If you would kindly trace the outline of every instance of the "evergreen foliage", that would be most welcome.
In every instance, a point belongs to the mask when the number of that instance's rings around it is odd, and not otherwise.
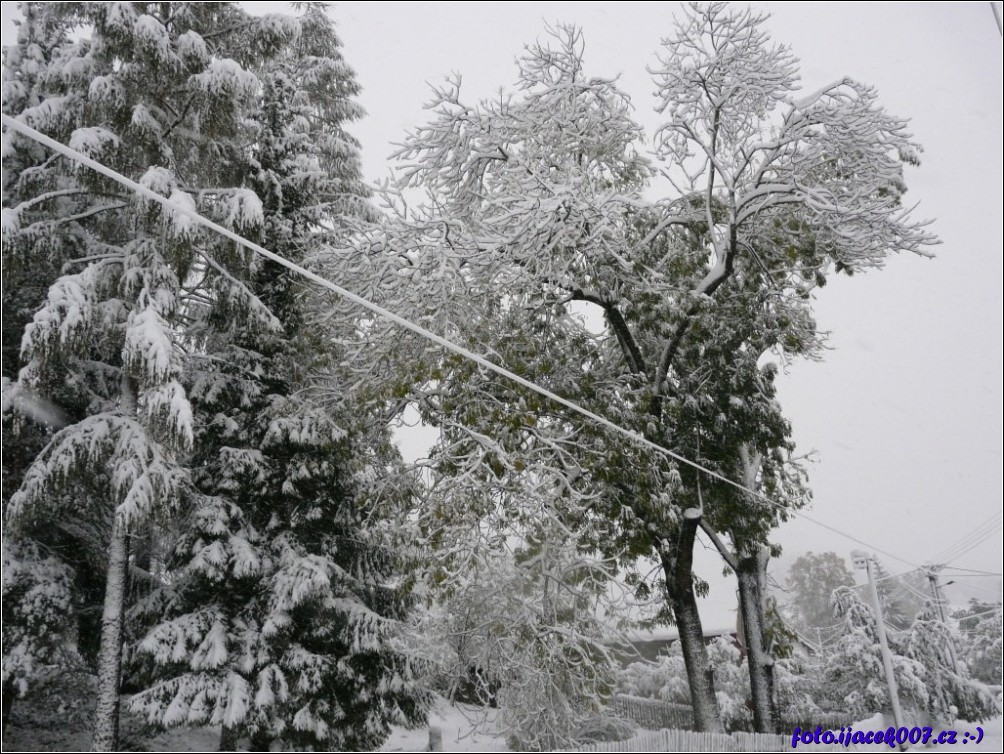
[[[68,566],[53,557],[44,557],[32,543],[21,544],[5,541],[3,547],[2,599],[5,607],[10,606],[15,615],[6,612],[3,624],[3,659],[2,674],[5,698],[5,718],[8,703],[7,696],[24,695],[35,680],[47,676],[52,668],[57,670],[78,664],[79,660],[74,650],[75,640],[69,629],[72,597],[72,573]]]
[[[96,550],[109,549],[101,659],[97,747],[115,747],[122,616],[127,598],[126,567],[143,582],[129,628],[142,641],[128,681],[146,687],[133,704],[156,724],[222,723],[228,749],[238,735],[314,748],[372,748],[384,740],[392,720],[419,722],[427,706],[399,628],[408,607],[400,557],[383,518],[407,503],[407,486],[378,484],[396,464],[385,436],[345,403],[336,411],[314,399],[314,381],[337,360],[331,346],[310,327],[318,296],[288,272],[68,161],[13,133],[4,138],[13,169],[4,185],[5,276],[9,260],[44,293],[25,332],[18,383],[5,383],[5,405],[26,429],[39,423],[39,415],[23,408],[70,392],[80,412],[49,432],[26,468],[4,515],[26,536],[33,520],[85,521]],[[361,112],[351,99],[359,91],[323,7],[309,4],[299,18],[250,16],[232,3],[26,4],[20,44],[8,55],[5,106],[10,114],[152,189],[296,261],[305,261],[314,247],[373,217],[359,173],[358,145],[344,129]],[[28,268],[35,255],[57,271],[46,278]],[[400,490],[397,498],[378,497],[378,487]]]
[[[988,684],[998,684],[1002,677],[1002,616],[1000,603],[992,604],[971,598],[968,608],[953,613],[953,617],[957,620],[961,639],[960,643],[961,657],[973,677]]]
[[[994,699],[985,685],[970,678],[963,666],[958,666],[951,656],[951,646],[955,643],[952,627],[942,621],[935,606],[929,602],[908,630],[887,632],[901,704],[904,708],[923,712],[928,724],[945,727],[960,719],[976,721],[987,719],[998,712]],[[812,697],[820,707],[860,717],[891,709],[888,689],[885,683],[874,611],[857,596],[853,589],[842,587],[836,593],[836,607],[846,626],[844,634],[823,655]]]

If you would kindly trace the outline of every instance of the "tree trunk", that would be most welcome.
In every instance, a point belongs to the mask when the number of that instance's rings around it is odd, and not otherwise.
[[[759,554],[742,556],[738,560],[736,571],[739,594],[739,604],[744,641],[746,649],[752,699],[755,731],[759,733],[776,733],[777,727],[773,688],[773,659],[766,650],[763,639],[764,623],[761,594],[761,585],[758,576],[760,569]]]
[[[17,695],[17,690],[15,686],[12,682],[4,681],[2,687],[2,727],[0,727],[0,732],[5,731],[11,716],[14,701]]]
[[[766,673],[768,681],[770,713],[773,726],[772,732],[784,732],[780,730],[781,720],[776,697],[773,672],[775,663],[775,659],[773,655],[774,646],[768,643],[767,630],[767,567],[770,556],[769,548],[761,544],[757,549],[756,562],[756,580],[761,632],[761,640],[765,655]]]
[[[123,622],[127,574],[129,541],[126,526],[116,517],[112,527],[112,534],[109,546],[108,564],[98,663],[99,687],[92,747],[93,751],[118,751]]]
[[[221,732],[218,748],[218,752],[231,752],[237,750],[238,738],[237,729],[230,726],[222,725]]]
[[[701,515],[699,509],[688,509],[684,515],[675,557],[671,558],[666,554],[661,555],[668,591],[678,631],[687,673],[694,719],[694,730],[708,732],[722,732],[723,728],[715,694],[713,670],[708,657],[693,582],[692,567],[694,542]]]
[[[761,545],[754,555],[737,555],[728,548],[711,526],[702,520],[699,524],[737,578],[739,602],[739,611],[737,627],[747,660],[753,707],[755,732],[774,733],[779,723],[773,688],[773,659],[768,652],[764,638],[765,622],[765,592],[766,567],[770,552]],[[731,539],[737,540],[734,531]]]
[[[250,751],[259,752],[270,752],[273,741],[272,735],[268,731],[260,730],[251,736],[250,741]]]

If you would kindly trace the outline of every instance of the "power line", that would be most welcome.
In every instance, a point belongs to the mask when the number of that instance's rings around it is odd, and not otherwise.
[[[4,114],[2,118],[3,124],[100,173],[155,201],[174,212],[181,214],[247,248],[303,276],[377,315],[411,331],[462,357],[498,374],[618,433],[645,447],[665,455],[777,507],[784,508],[783,504],[777,502],[658,444],[536,384],[435,333],[400,316],[282,257],[212,221],[190,208],[182,206],[73,149]]]
[[[936,602],[941,602],[946,601],[942,598],[938,598],[931,594],[923,592],[917,588],[905,581],[898,582],[902,588],[925,601],[930,600]]]
[[[891,580],[895,580],[893,590],[886,595],[886,599],[890,600],[901,597],[905,594],[908,598],[912,593],[913,597],[918,597],[923,601],[933,600],[938,601],[930,594],[924,593],[908,582],[906,578],[912,574],[917,573],[920,569],[910,571],[899,574],[892,574],[873,581],[877,584],[880,582]],[[861,588],[869,586],[866,582],[863,584],[856,584],[854,588]]]
[[[873,580],[877,583],[888,580],[898,580],[898,583],[905,583],[905,578],[922,570],[921,568],[915,568],[915,569],[905,572],[897,574],[892,574]]]
[[[883,555],[915,568],[919,568],[919,565],[894,554],[879,548],[843,531],[822,522],[813,518],[801,511],[795,510],[789,512],[829,531],[852,541],[867,548],[872,551]],[[759,498],[773,505],[780,507],[780,504],[773,501],[760,493],[747,490],[751,494],[755,495]]]
[[[987,528],[996,522],[998,528],[1004,520],[1004,514],[997,512],[965,534],[962,537],[933,558],[933,562],[944,563],[958,558],[960,554],[967,551],[967,547],[980,538],[985,536],[987,532]]]
[[[965,615],[957,616],[956,620],[962,621],[971,618],[979,617],[990,614],[999,614],[1003,611],[999,605],[998,607],[975,613]]]
[[[666,448],[502,367],[469,350],[358,295],[206,218],[193,209],[180,205],[87,156],[47,136],[6,114],[1,114],[0,121],[7,127],[115,181],[177,213],[188,217],[197,223],[298,274],[375,314],[421,336],[435,344],[575,412],[638,444],[688,466],[788,513],[799,516],[812,523],[883,555],[915,567],[914,563],[878,548],[856,537],[810,517],[800,511],[788,508],[764,494],[750,489],[700,464]]]
[[[965,573],[961,574],[957,573],[943,573],[943,575],[953,580],[961,578],[977,578],[984,579],[988,577],[992,577],[1001,578],[1004,574],[996,573],[983,572],[981,573]]]
[[[919,567],[909,571],[897,574],[888,574],[888,575],[873,579],[876,584],[890,580],[902,579],[911,574],[915,573],[921,569]],[[853,588],[868,587],[868,581],[860,584],[854,584]]]
[[[969,584],[956,584],[953,586],[957,586],[961,589],[968,591],[976,591],[981,592],[995,596],[999,600],[1002,594],[1002,590],[1000,589],[992,590],[987,588]],[[950,585],[945,584],[942,588],[946,588]]]
[[[942,551],[932,559],[933,562],[944,563],[958,556],[954,554],[957,549],[968,544],[973,539],[978,537],[985,532],[986,528],[996,521],[1001,520],[1004,515],[1000,512],[996,512],[986,520],[980,523]]]
[[[980,575],[1000,577],[1004,577],[1004,573],[984,571],[982,570],[965,568],[956,566],[946,565],[945,568],[949,570],[960,571],[975,575]],[[961,577],[961,574],[951,574],[953,578]]]
[[[924,593],[906,581],[906,577],[923,569],[919,568],[898,574],[892,574],[875,579],[875,583],[897,579],[897,587],[912,593],[916,596],[928,600],[935,600],[932,595]],[[957,584],[962,589],[980,591],[998,596],[1001,594],[1000,590],[993,590],[973,585]],[[953,579],[966,577],[977,578],[987,575],[992,576],[1001,576],[1001,574],[979,571],[971,574],[949,574]],[[852,585],[856,589],[867,587],[867,583]],[[942,584],[940,588],[944,589],[952,584]],[[941,600],[948,602],[945,598]]]
[[[998,523],[995,527],[987,531],[981,536],[971,542],[963,549],[955,553],[952,557],[946,560],[956,560],[974,549],[998,533],[1004,528],[1004,524]]]

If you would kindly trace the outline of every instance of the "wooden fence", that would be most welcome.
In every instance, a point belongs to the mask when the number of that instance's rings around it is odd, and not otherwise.
[[[616,742],[601,742],[571,750],[564,750],[570,752],[777,752],[792,752],[791,736],[737,732],[730,734],[697,732],[686,730],[663,730],[643,733],[628,740]],[[800,743],[794,751],[807,751],[824,752],[849,751],[855,748],[836,745],[807,745]]]
[[[617,694],[610,701],[608,707],[613,713],[638,725],[649,730],[671,729],[688,730],[693,729],[693,713],[690,705],[673,703],[635,696]]]
[[[690,705],[669,702],[623,694],[617,694],[609,701],[609,709],[615,714],[649,730],[658,730],[663,728],[685,730],[693,730],[693,717]],[[819,713],[808,719],[782,719],[778,726],[782,734],[793,731],[797,728],[804,730],[814,730],[819,725],[825,730],[839,730],[850,722],[846,717],[832,713]],[[726,727],[729,732],[754,732],[744,727],[734,728]],[[747,721],[748,725],[752,726],[752,721]]]

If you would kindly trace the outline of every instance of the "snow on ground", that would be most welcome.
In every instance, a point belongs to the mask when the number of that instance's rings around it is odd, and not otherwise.
[[[193,728],[181,727],[168,730],[157,735],[147,743],[148,751],[179,752],[212,752],[218,749],[221,730],[217,727],[207,727]]]
[[[486,720],[482,710],[472,707],[451,707],[447,701],[440,699],[430,716],[429,725],[439,727],[442,731],[443,751],[463,751],[480,752],[508,750],[503,736],[492,731],[493,715]],[[999,718],[979,724],[983,731],[983,739],[978,744],[971,740],[963,743],[963,736],[967,731],[975,738],[977,725],[960,720],[951,728],[957,732],[956,745],[911,746],[907,751],[953,750],[959,747],[968,752],[1004,752],[1004,722]],[[429,727],[424,727],[413,731],[395,727],[390,737],[381,750],[385,752],[426,751],[429,741]],[[868,719],[852,723],[850,727],[855,731],[869,731],[886,730],[893,722],[878,714]],[[858,744],[848,747],[848,751],[900,751],[884,743],[868,745]],[[635,735],[643,735],[649,731],[640,728]],[[630,751],[630,740],[621,744]],[[941,731],[936,729],[934,735]]]
[[[438,698],[430,713],[428,725],[414,730],[409,730],[395,726],[380,752],[426,751],[429,743],[430,727],[438,727],[442,733],[443,751],[486,752],[508,751],[504,737],[498,734],[494,724],[498,711],[460,704],[453,706],[446,699]]]
[[[395,726],[380,752],[407,752],[428,750],[430,726],[438,727],[442,734],[443,752],[508,752],[504,736],[499,734],[496,727],[497,710],[487,710],[467,705],[453,706],[439,697],[430,713],[428,725],[412,730]],[[54,726],[46,728],[25,728],[15,725],[4,731],[3,749],[26,751],[77,751],[89,749],[90,733],[79,726]],[[951,728],[958,733],[955,746],[947,744],[909,747],[908,751],[957,750],[969,752],[1004,752],[1004,720],[998,718],[979,724],[959,721]],[[215,751],[219,741],[219,729],[211,727],[172,729],[145,740],[131,742],[148,751],[181,752]],[[868,719],[854,722],[849,726],[855,731],[886,730],[893,722],[879,714]],[[855,744],[848,751],[899,751],[884,744],[867,745]],[[978,743],[963,740],[966,732],[975,738],[977,726],[983,729],[983,739]],[[628,751],[631,744],[628,740],[622,744]],[[642,735],[649,731],[639,729],[636,735]]]
[[[466,705],[451,706],[446,700],[439,698],[430,712],[428,725],[412,730],[393,725],[391,735],[379,751],[386,752],[411,752],[428,750],[430,725],[438,727],[442,733],[443,752],[495,752],[508,751],[504,738],[493,732],[497,710],[488,710]],[[219,728],[178,728],[160,734],[148,742],[149,751],[180,752],[215,751],[219,741]]]
[[[980,723],[972,723],[965,721],[957,721],[953,728],[958,734],[955,746],[929,746],[928,748],[954,749],[961,746],[967,751],[988,752],[1004,752],[1004,725],[1000,716],[993,720]],[[974,738],[977,734],[976,727],[982,728],[984,736],[978,744],[971,738],[968,742],[964,741],[964,735],[967,731]],[[922,747],[910,750],[923,751]]]

